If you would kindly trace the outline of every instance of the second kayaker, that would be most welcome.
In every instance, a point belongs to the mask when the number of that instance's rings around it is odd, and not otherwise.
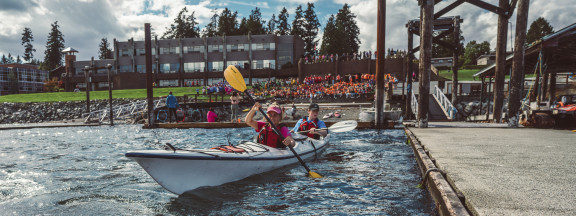
[[[288,127],[281,123],[282,115],[282,109],[275,103],[271,105],[267,108],[267,115],[275,126],[277,127],[285,138],[286,139],[282,140],[280,135],[275,132],[272,128],[270,124],[263,121],[256,121],[253,119],[256,112],[262,107],[260,103],[256,102],[252,108],[248,113],[245,119],[246,124],[250,126],[255,129],[258,133],[257,142],[271,147],[279,148],[283,148],[289,145],[293,147],[295,144],[294,140],[291,135]]]
[[[293,132],[304,131],[310,131],[306,135],[311,138],[318,139],[321,137],[319,136],[325,137],[328,133],[326,125],[324,121],[318,119],[319,108],[318,104],[313,103],[309,105],[308,113],[309,115],[298,121],[295,126],[292,130]]]

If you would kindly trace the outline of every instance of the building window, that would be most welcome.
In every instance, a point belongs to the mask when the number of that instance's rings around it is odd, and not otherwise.
[[[202,86],[203,84],[203,79],[184,79],[184,86]],[[201,90],[199,92],[201,95]]]
[[[178,80],[160,80],[159,82],[159,86],[178,86]]]
[[[204,46],[184,46],[183,49],[183,53],[204,53]]]
[[[217,62],[208,62],[208,72],[222,72],[224,69],[224,62],[220,61],[215,61]]]
[[[98,88],[107,88],[109,86],[108,83],[109,82],[100,82],[97,84]]]
[[[160,47],[160,52],[161,56],[163,54],[179,54],[180,52],[180,48],[177,46],[172,46],[170,47]]]
[[[177,62],[176,64],[160,64],[160,73],[177,73],[179,70],[180,66]]]
[[[139,48],[137,49],[136,50],[136,56],[141,56],[145,55],[145,49],[143,48]]]
[[[130,56],[129,51],[129,49],[121,49],[120,51],[120,55],[123,56]]]
[[[136,72],[141,73],[145,73],[145,65],[136,65]]]
[[[193,72],[202,72],[204,71],[205,63],[203,62],[190,62],[188,63],[184,63],[184,72],[188,73]]]
[[[121,65],[119,68],[119,72],[133,72],[132,65]]]
[[[224,45],[208,45],[208,52],[223,52]]]
[[[252,50],[255,51],[271,50],[275,50],[275,43],[255,43],[253,44],[252,45]]]
[[[270,68],[275,69],[275,60],[253,60],[252,65],[252,69],[266,69]]]
[[[247,69],[243,67],[246,65],[245,64],[245,63],[249,63],[249,61],[228,61],[228,63],[227,61],[228,65],[234,65],[236,68],[241,69]]]

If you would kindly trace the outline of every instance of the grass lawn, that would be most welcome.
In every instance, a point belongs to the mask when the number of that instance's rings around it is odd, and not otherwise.
[[[465,70],[459,70],[458,73],[458,80],[461,81],[474,81],[473,76],[476,73],[480,71],[481,70],[475,69],[467,69]],[[440,73],[440,76],[451,80],[452,78],[452,71],[448,70],[442,70],[438,73]],[[535,75],[533,74],[527,74],[524,76],[528,78],[531,77],[535,77]],[[511,76],[507,75],[505,76],[505,80],[509,80]],[[476,80],[479,81],[481,80],[478,76]]]
[[[28,94],[17,94],[2,96],[0,96],[0,103],[5,102],[15,102],[19,103],[26,102],[46,102],[69,101],[82,101],[86,100],[86,92],[83,91],[79,93],[69,92],[38,93]],[[154,88],[154,97],[167,96],[170,90],[176,96],[183,96],[186,94],[196,94],[196,89],[202,87],[172,87],[168,88]],[[113,90],[112,93],[113,98],[146,98],[147,94],[146,89],[130,89],[128,90]],[[108,90],[104,90],[102,91],[90,91],[90,100],[101,99],[108,99]],[[198,97],[201,98],[208,98],[206,97]]]

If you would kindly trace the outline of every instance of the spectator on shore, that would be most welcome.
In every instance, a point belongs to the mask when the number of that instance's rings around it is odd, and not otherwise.
[[[176,98],[173,94],[171,90],[169,93],[169,94],[166,99],[166,105],[168,109],[168,119],[169,123],[172,123],[172,114],[174,114],[174,118],[176,122],[178,121],[176,113],[176,109],[180,106],[179,105]]]
[[[217,116],[217,114],[215,113],[213,108],[210,108],[207,114],[207,122],[216,122]]]

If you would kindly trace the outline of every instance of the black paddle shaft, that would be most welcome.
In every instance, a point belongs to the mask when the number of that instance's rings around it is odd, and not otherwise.
[[[285,138],[278,128],[276,126],[266,114],[260,106],[259,110],[264,116],[268,122],[269,122],[272,127],[272,129],[276,131],[276,133],[280,135],[281,139],[284,140]],[[288,145],[289,148],[299,161],[309,173],[310,172],[312,171],[309,168],[293,148],[292,146]],[[245,92],[246,94],[253,103],[255,103],[256,102],[248,92]]]

